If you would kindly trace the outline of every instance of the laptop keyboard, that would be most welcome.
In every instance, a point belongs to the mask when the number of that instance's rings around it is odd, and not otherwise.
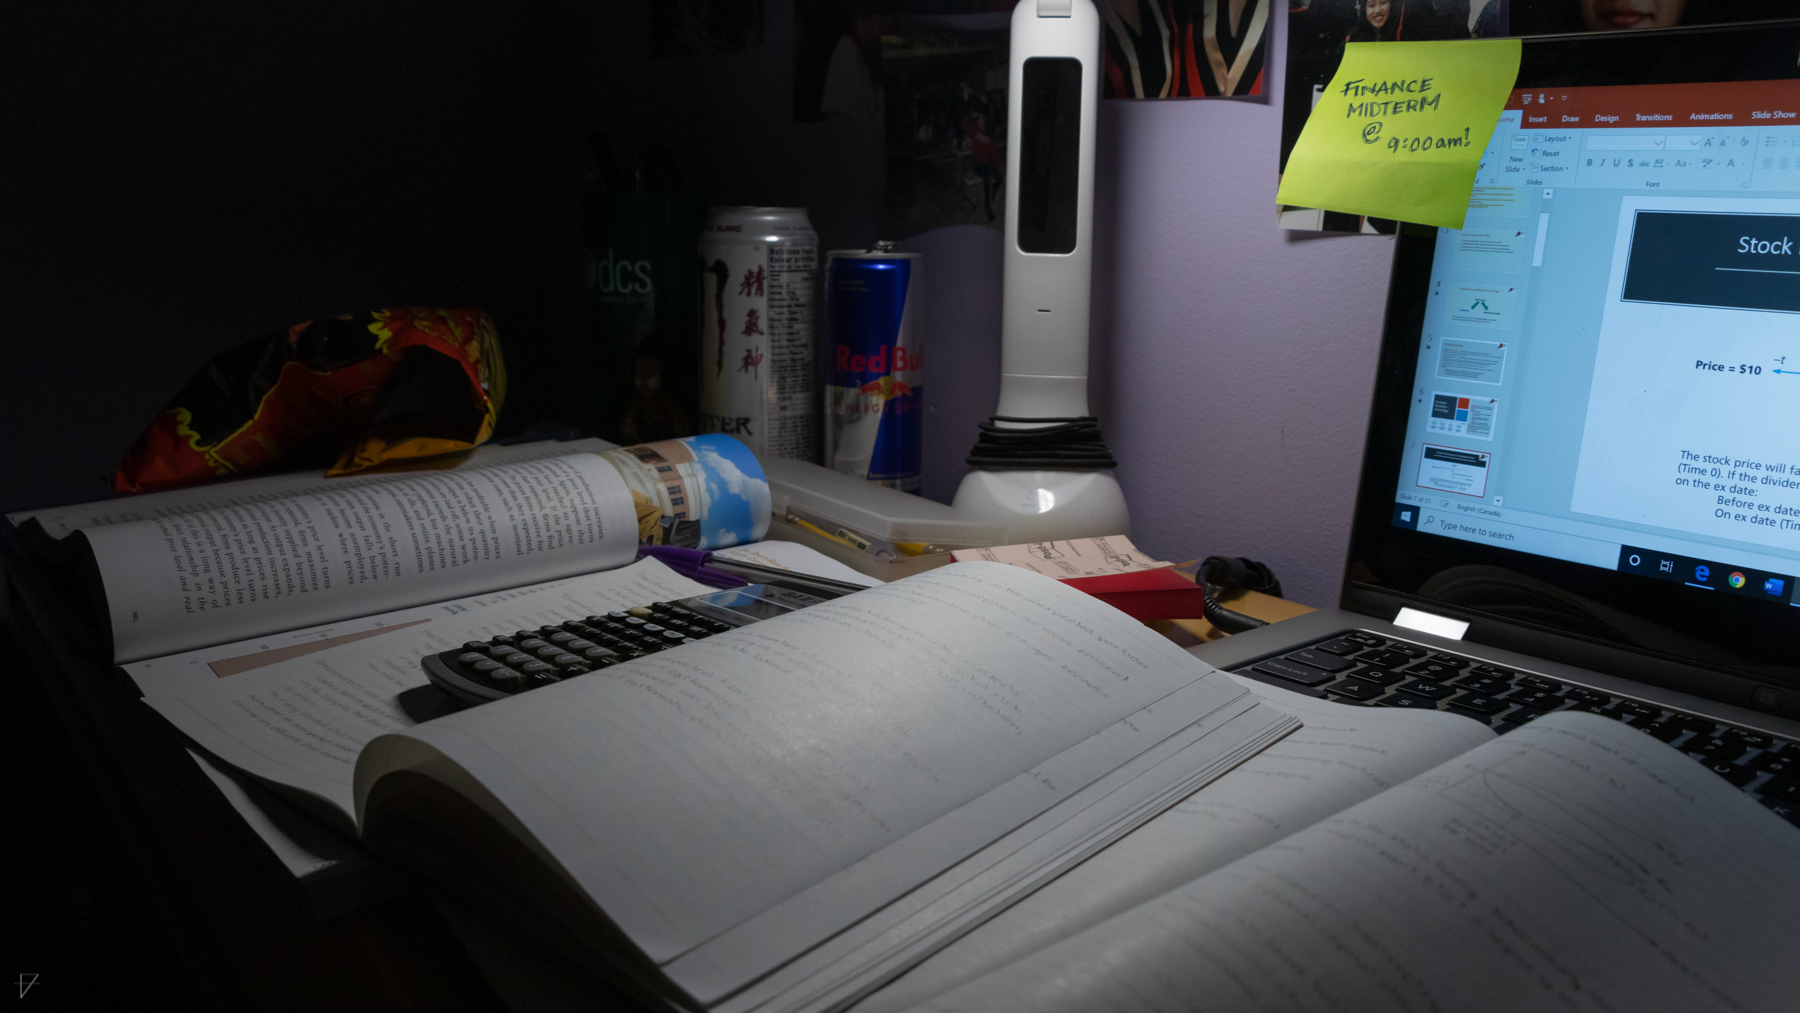
[[[1319,698],[1360,705],[1448,711],[1485,723],[1502,734],[1558,710],[1582,710],[1620,721],[1680,749],[1790,822],[1800,826],[1800,745],[1763,732],[1621,696],[1363,631],[1350,631],[1278,656],[1236,667],[1234,673]]]

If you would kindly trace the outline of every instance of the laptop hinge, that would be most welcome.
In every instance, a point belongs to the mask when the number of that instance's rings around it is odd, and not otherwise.
[[[1453,640],[1461,640],[1470,626],[1469,622],[1438,615],[1409,607],[1402,607],[1391,623],[1397,626]]]

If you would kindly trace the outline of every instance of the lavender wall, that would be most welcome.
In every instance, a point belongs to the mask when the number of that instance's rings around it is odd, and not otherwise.
[[[1095,298],[1090,396],[1116,458],[1133,517],[1133,540],[1147,551],[1178,560],[1210,554],[1249,555],[1273,566],[1291,599],[1318,606],[1335,604],[1349,530],[1380,331],[1392,241],[1382,237],[1285,233],[1275,228],[1273,206],[1285,35],[1279,30],[1272,42],[1268,101],[1102,102],[1097,173]],[[977,422],[991,412],[997,393],[1001,237],[993,230],[962,226],[917,236],[906,246],[926,252],[930,268],[926,495],[946,500],[954,493]]]

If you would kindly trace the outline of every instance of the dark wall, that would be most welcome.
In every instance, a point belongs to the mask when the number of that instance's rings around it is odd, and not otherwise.
[[[245,5],[214,1],[169,5],[113,5],[102,15],[74,4],[13,9],[0,48],[4,78],[3,187],[9,212],[0,241],[0,323],[8,376],[0,458],[4,506],[101,496],[118,457],[159,407],[209,355],[240,341],[313,316],[400,303],[482,305],[496,314],[523,392],[509,420],[558,412],[567,391],[532,379],[569,332],[571,308],[553,280],[571,273],[570,166],[561,164],[543,96],[554,81],[536,52],[542,27],[510,6],[470,3]]]
[[[835,180],[860,194],[853,147],[821,124],[796,146],[765,125],[788,120],[790,3],[769,3],[764,44],[736,57],[647,60],[645,0],[521,4],[324,2],[278,5],[193,0],[165,5],[26,5],[9,10],[0,46],[0,377],[0,510],[103,497],[118,459],[152,416],[210,355],[244,340],[318,315],[397,304],[478,305],[495,314],[512,379],[501,432],[580,417],[584,266],[579,223],[588,130],[604,126],[624,150],[659,139],[676,151],[700,195],[713,202],[798,203]],[[829,246],[874,239],[857,198],[832,194],[815,218]]]

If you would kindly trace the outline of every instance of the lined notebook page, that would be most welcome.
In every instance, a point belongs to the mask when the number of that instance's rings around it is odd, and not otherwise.
[[[660,964],[886,847],[1176,691],[1196,686],[1195,718],[1243,697],[1247,691],[1116,610],[1049,578],[999,564],[958,563],[620,666],[603,679],[576,680],[429,723],[407,733],[442,752],[494,793],[555,856],[609,917]],[[1045,781],[1045,805],[1072,785]],[[992,837],[938,861],[941,869]],[[1077,775],[1097,778],[1110,766]]]
[[[1270,705],[1304,720],[1304,726],[1100,853],[967,934],[855,1007],[856,1013],[886,1013],[903,1010],[1159,896],[1493,739],[1495,733],[1476,722],[1444,713],[1355,707],[1316,700],[1233,676]]]
[[[1208,876],[918,1007],[938,1011],[1102,1011],[1443,1009],[1712,1010],[1778,1011],[1794,1008],[1793,946],[1800,933],[1800,832],[1684,755],[1623,724],[1574,712],[1541,719]]]

